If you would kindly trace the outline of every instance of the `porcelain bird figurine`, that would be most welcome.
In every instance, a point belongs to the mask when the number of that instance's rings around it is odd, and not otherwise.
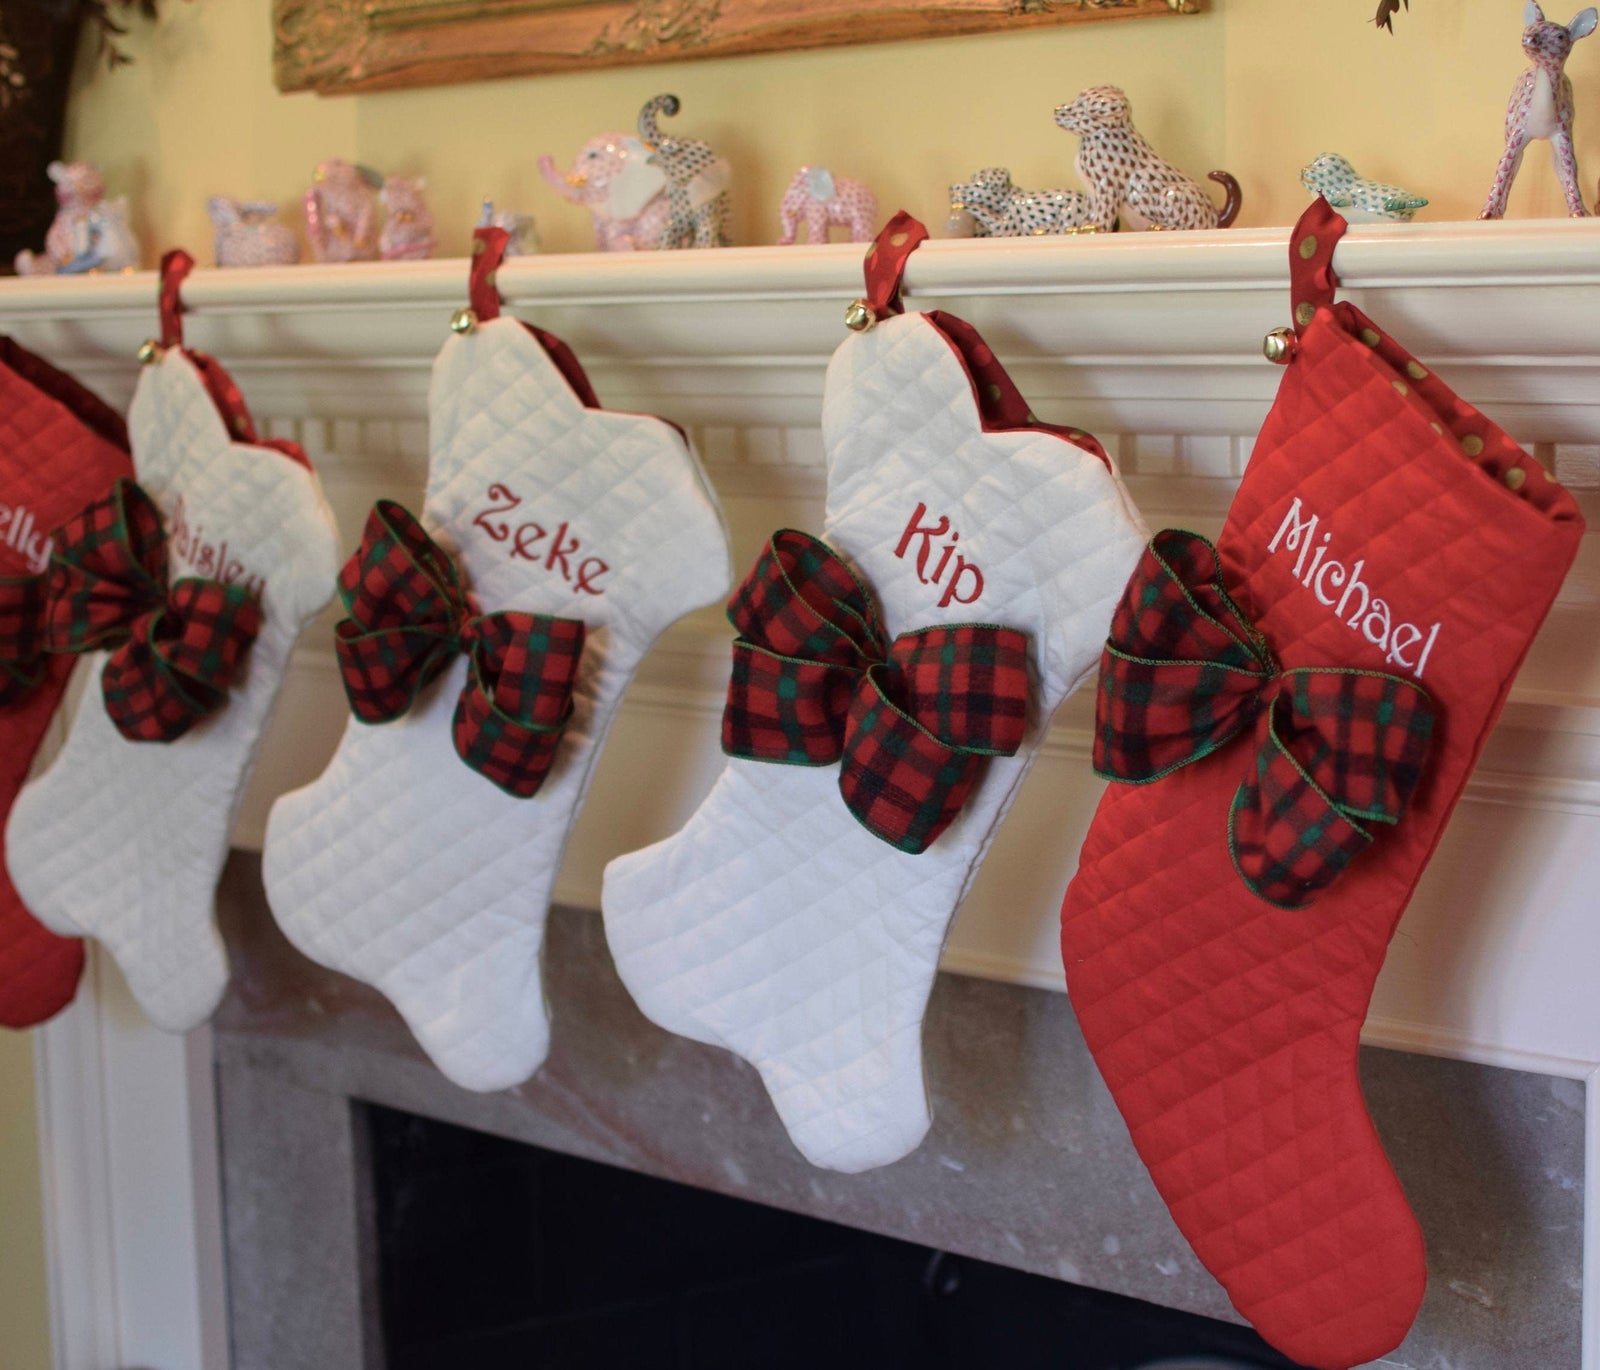
[[[1418,209],[1426,206],[1429,201],[1400,187],[1361,177],[1347,159],[1334,153],[1325,153],[1315,159],[1299,173],[1302,183],[1311,194],[1320,195],[1350,223],[1410,221]]]

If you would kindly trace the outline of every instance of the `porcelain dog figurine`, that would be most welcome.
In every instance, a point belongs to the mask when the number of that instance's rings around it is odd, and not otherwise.
[[[1015,186],[1006,167],[993,167],[977,170],[968,181],[948,187],[952,213],[964,210],[976,223],[976,237],[1029,236],[1094,232],[1099,230],[1091,215],[1089,196],[1080,191],[1066,189],[1025,191]]]
[[[1102,86],[1086,88],[1071,102],[1055,109],[1057,126],[1080,135],[1075,167],[1089,190],[1091,221],[1103,231],[1111,231],[1120,214],[1125,227],[1175,230],[1226,227],[1236,218],[1240,202],[1239,183],[1226,171],[1211,171],[1208,176],[1226,188],[1226,201],[1220,212],[1204,188],[1159,156],[1132,123],[1130,102],[1118,87]]]

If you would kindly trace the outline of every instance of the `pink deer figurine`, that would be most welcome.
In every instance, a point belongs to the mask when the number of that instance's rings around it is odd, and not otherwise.
[[[1507,106],[1504,152],[1480,218],[1497,219],[1504,215],[1510,189],[1529,141],[1548,138],[1552,146],[1552,156],[1571,215],[1579,218],[1587,215],[1579,186],[1572,136],[1574,101],[1572,81],[1562,71],[1574,42],[1594,31],[1600,18],[1594,6],[1580,11],[1567,26],[1546,20],[1537,0],[1526,0],[1522,46],[1533,66],[1520,77]]]

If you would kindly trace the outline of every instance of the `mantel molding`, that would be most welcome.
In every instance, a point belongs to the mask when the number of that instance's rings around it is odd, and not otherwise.
[[[996,300],[1035,354],[1097,361],[1142,357],[1146,364],[1235,355],[1241,339],[1256,340],[1286,312],[1288,229],[1249,229],[1207,234],[1156,233],[1057,238],[933,240],[917,250],[906,273],[906,296],[913,303]],[[508,260],[497,273],[502,294],[513,310],[563,314],[574,345],[602,341],[619,358],[751,356],[826,357],[840,338],[842,306],[860,292],[860,245],[834,245],[736,248],[707,252],[536,255]],[[1600,299],[1600,225],[1582,219],[1364,226],[1350,230],[1335,260],[1345,288],[1366,303],[1403,311],[1408,343],[1437,357],[1489,358],[1506,365],[1547,357],[1587,368],[1600,365],[1600,342],[1573,294]],[[372,362],[427,359],[437,349],[441,315],[464,301],[468,264],[455,260],[196,271],[183,288],[200,345],[226,350],[233,365],[299,355],[308,344],[320,355]],[[64,359],[124,354],[154,328],[155,274],[139,271],[110,277],[24,278],[0,282],[0,317],[8,326],[49,333]],[[607,321],[619,312],[661,324],[614,334]],[[1169,326],[1152,335],[1128,325],[1164,315]],[[300,322],[288,333],[269,325],[286,319]]]

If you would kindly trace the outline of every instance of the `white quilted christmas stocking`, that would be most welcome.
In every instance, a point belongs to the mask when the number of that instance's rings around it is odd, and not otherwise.
[[[378,988],[396,1005],[431,1058],[456,1084],[482,1091],[514,1087],[538,1069],[548,1050],[548,1022],[539,969],[544,923],[558,865],[620,695],[652,641],[675,619],[726,594],[730,573],[725,530],[699,464],[679,431],[659,419],[601,410],[572,354],[557,340],[503,316],[490,280],[505,234],[488,228],[473,264],[473,329],[448,340],[436,360],[430,393],[431,458],[420,524],[394,505],[380,506],[342,585],[351,617],[340,625],[342,667],[355,712],[328,770],[314,783],[279,800],[270,816],[263,869],[271,908],[290,939],[311,958]],[[514,688],[523,651],[549,689]],[[421,603],[386,621],[384,613],[402,598]],[[406,657],[405,635],[432,648]],[[521,741],[538,757],[530,768],[522,765]]]
[[[667,1029],[732,1050],[756,1065],[793,1140],[812,1163],[851,1173],[896,1160],[918,1145],[930,1122],[921,1062],[921,1023],[946,930],[1029,766],[1055,708],[1095,665],[1109,616],[1145,533],[1109,461],[1091,437],[1039,424],[974,329],[949,315],[899,314],[898,287],[906,256],[927,233],[902,213],[884,229],[866,267],[874,326],[845,340],[828,367],[823,414],[829,483],[822,543],[792,531],[778,534],[729,609],[740,634],[724,728],[725,770],[701,807],[677,836],[609,863],[602,892],[607,934],[621,975],[644,1012]]]
[[[177,291],[193,260],[170,252],[162,268],[163,349],[152,349],[133,400],[129,423],[135,476],[58,532],[49,580],[52,647],[68,650],[98,649],[63,752],[17,799],[6,832],[10,872],[27,905],[59,934],[93,936],[109,947],[150,1020],[167,1030],[184,1031],[207,1019],[227,985],[227,962],[213,919],[214,895],[238,802],[301,627],[331,598],[337,566],[337,535],[315,474],[293,444],[261,442],[234,383],[213,359],[182,347]]]

